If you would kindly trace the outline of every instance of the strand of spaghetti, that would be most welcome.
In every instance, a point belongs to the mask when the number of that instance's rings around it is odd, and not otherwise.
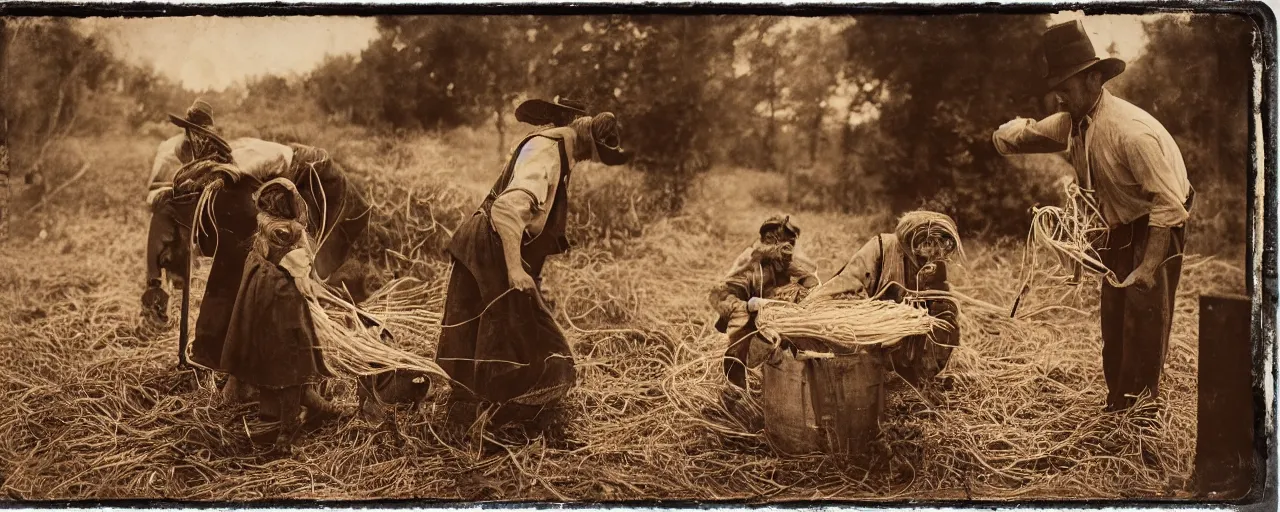
[[[520,363],[506,360],[490,359],[460,358],[438,357],[435,359],[442,361],[465,361],[485,363],[502,363],[521,367],[530,365],[527,363]]]
[[[327,213],[328,209],[327,194],[320,179],[314,163],[307,163],[306,169],[308,180],[312,188],[312,197],[316,199],[320,210],[320,224],[318,232],[319,235],[317,244],[317,248],[322,247],[327,240],[329,235],[327,231],[330,227],[327,224]],[[320,194],[317,199],[315,190],[319,190]],[[327,159],[327,152],[324,158]]]
[[[487,304],[480,314],[479,314],[474,317],[464,321],[452,324],[445,325],[441,325],[441,328],[456,328],[474,321],[484,316],[490,308],[506,295],[518,289],[513,287],[508,289],[500,294]]]

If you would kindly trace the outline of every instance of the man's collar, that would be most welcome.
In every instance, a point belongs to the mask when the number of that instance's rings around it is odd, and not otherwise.
[[[1087,122],[1091,125],[1093,124],[1103,105],[1110,95],[1107,89],[1103,87],[1100,92],[1099,96],[1095,102],[1081,119],[1076,122],[1077,128],[1082,122]]]

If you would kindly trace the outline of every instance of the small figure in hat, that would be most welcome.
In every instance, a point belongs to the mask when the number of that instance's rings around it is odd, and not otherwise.
[[[621,148],[621,132],[617,117],[608,111],[589,116],[584,105],[563,100],[549,101],[534,99],[516,109],[517,120],[545,127],[522,140],[478,210],[458,228],[447,248],[453,260],[436,362],[455,380],[451,422],[470,423],[480,405],[497,407],[491,426],[535,417],[545,408],[552,408],[575,382],[574,360],[565,337],[546,306],[540,284],[545,259],[568,250],[569,181],[574,168],[581,162],[590,160],[613,166],[628,163],[631,155]]]
[[[278,416],[281,425],[276,444],[277,451],[288,452],[300,426],[299,416],[304,406],[310,415],[324,420],[339,415],[340,411],[317,393],[316,386],[322,379],[335,376],[325,363],[306,297],[315,293],[311,288],[311,244],[306,234],[307,207],[291,181],[277,178],[263,185],[253,198],[260,212],[257,217],[258,229],[252,240],[252,249],[248,254],[222,352],[220,368],[230,375],[228,387],[233,389],[240,383],[251,385],[261,392],[261,409],[265,417]]]
[[[759,228],[759,239],[736,258],[720,284],[713,288],[709,297],[710,303],[720,317],[716,325],[717,331],[729,334],[729,345],[723,361],[725,374],[732,385],[746,389],[746,368],[760,362],[751,354],[760,352],[751,350],[753,342],[758,341],[754,321],[760,299],[800,302],[819,281],[816,274],[816,265],[795,249],[800,229],[789,216],[779,214],[768,218]]]
[[[186,162],[211,158],[223,163],[232,163],[232,147],[214,130],[213,108],[209,103],[198,98],[186,112],[185,117],[169,114],[169,118],[172,123],[184,129],[184,137],[178,149],[179,158]]]
[[[1144,110],[1112,94],[1103,84],[1126,69],[1123,60],[1099,57],[1080,20],[1051,26],[1043,35],[1043,50],[1048,66],[1045,87],[1056,95],[1063,111],[1039,121],[1019,117],[1003,125],[993,133],[993,143],[1000,154],[1066,152],[1075,169],[1075,180],[1085,194],[1092,194],[1108,227],[1107,242],[1099,251],[1104,263],[1123,282],[1117,287],[1102,283],[1101,312],[1104,375],[1109,389],[1105,411],[1123,410],[1133,405],[1135,397],[1147,393],[1157,399],[1172,323],[1174,300],[1181,270],[1186,226],[1194,195],[1178,145],[1161,123]]]

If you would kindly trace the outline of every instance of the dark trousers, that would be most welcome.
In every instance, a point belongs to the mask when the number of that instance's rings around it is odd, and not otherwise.
[[[454,382],[450,399],[450,421],[466,423],[473,420],[476,408],[498,406],[491,420],[492,426],[531,419],[556,405],[558,398],[541,405],[517,403],[520,396],[542,389],[575,382],[576,372],[568,342],[550,314],[538,304],[538,299],[517,291],[491,299],[483,293],[480,281],[460,263],[455,263],[448,286],[442,324],[452,326],[442,329],[436,361]],[[483,277],[488,283],[505,282],[505,269],[493,269],[500,281],[492,274]],[[489,287],[494,297],[501,293],[501,288]]]
[[[1176,294],[1183,261],[1185,230],[1185,226],[1170,229],[1169,247],[1154,275],[1154,287],[1144,292],[1133,288],[1115,288],[1104,282],[1101,293],[1101,329],[1103,341],[1103,367],[1108,390],[1107,406],[1123,408],[1133,405],[1133,396],[1148,391],[1154,398],[1159,396],[1159,385],[1168,349]],[[1110,231],[1106,246],[1099,252],[1103,262],[1123,282],[1145,257],[1149,234],[1148,217],[1143,217],[1130,223],[1113,227]]]
[[[746,364],[750,353],[750,344],[754,336],[756,329],[754,321],[754,314],[745,327],[729,332],[730,342],[723,358],[723,370],[730,383],[740,388],[747,389],[746,378],[747,368]]]
[[[223,371],[221,360],[224,346],[244,270],[248,249],[240,245],[220,246],[211,267],[204,295],[195,320],[195,331],[192,340],[192,361],[213,370]],[[222,232],[223,240],[236,239],[231,233]]]

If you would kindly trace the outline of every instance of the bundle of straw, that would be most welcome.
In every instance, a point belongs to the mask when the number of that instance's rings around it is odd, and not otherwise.
[[[762,335],[776,344],[782,338],[804,338],[822,341],[837,347],[854,348],[861,346],[890,346],[906,337],[917,335],[929,336],[935,327],[950,327],[945,321],[930,316],[927,310],[890,301],[866,299],[828,299],[799,304],[778,301],[765,301],[757,314],[756,325]]]
[[[353,377],[366,376],[397,369],[421,372],[431,378],[436,385],[448,384],[450,378],[436,363],[426,356],[407,351],[383,342],[381,334],[387,323],[379,318],[381,312],[393,316],[400,325],[427,325],[435,319],[423,308],[414,306],[428,303],[431,289],[422,283],[406,288],[401,287],[409,280],[395,280],[374,293],[373,308],[361,309],[327,288],[324,284],[312,279],[309,293],[305,293],[318,339],[327,363],[338,372]],[[365,326],[369,319],[374,326]]]
[[[1119,286],[1120,282],[1114,274],[1102,261],[1095,247],[1105,236],[1107,228],[1093,200],[1085,194],[1076,184],[1068,182],[1065,186],[1066,206],[1062,208],[1051,206],[1033,208],[1032,221],[1023,258],[1024,269],[1029,263],[1033,269],[1036,265],[1035,249],[1039,247],[1047,249],[1057,256],[1060,266],[1069,273],[1075,272],[1077,268],[1082,268],[1104,279],[1113,286]],[[1030,274],[1024,278],[1024,287],[1029,284]],[[1073,264],[1079,267],[1065,268]]]

